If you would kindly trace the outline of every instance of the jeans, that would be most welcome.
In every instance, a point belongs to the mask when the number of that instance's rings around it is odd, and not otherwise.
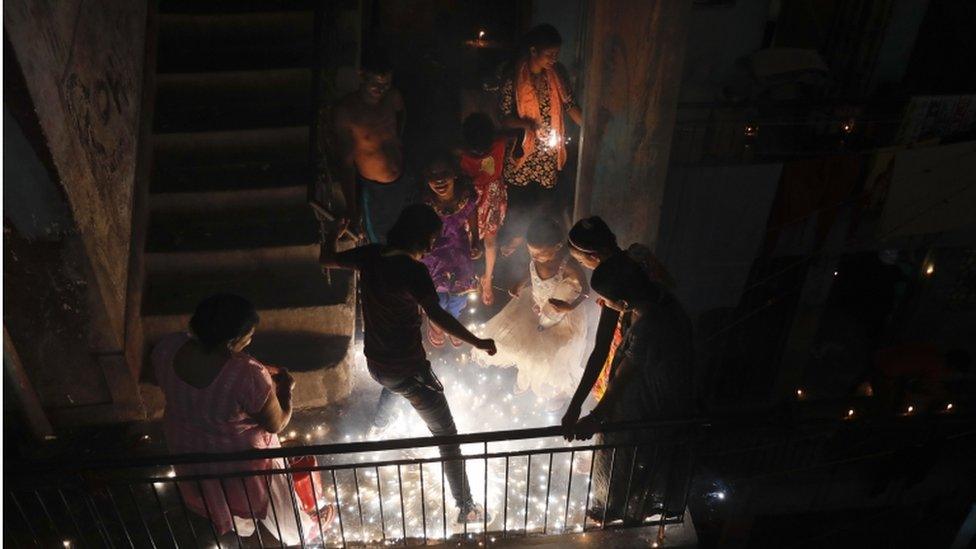
[[[385,427],[390,421],[395,403],[394,395],[399,395],[407,399],[426,424],[432,435],[437,436],[457,434],[456,426],[441,384],[432,371],[429,362],[425,362],[420,373],[409,377],[385,375],[380,372],[381,368],[375,368],[373,363],[367,362],[370,375],[383,387],[374,418],[374,426]],[[459,444],[439,445],[440,454],[444,462],[444,472],[456,503],[463,509],[473,504],[464,462],[460,458],[462,454]]]
[[[443,309],[450,313],[454,317],[458,319],[467,302],[467,294],[454,294],[446,292],[438,292],[439,303],[442,309]]]

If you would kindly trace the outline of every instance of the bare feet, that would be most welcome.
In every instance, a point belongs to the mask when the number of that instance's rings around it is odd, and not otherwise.
[[[492,278],[482,278],[480,282],[481,297],[483,304],[487,306],[491,306],[494,302],[494,296],[492,282]]]

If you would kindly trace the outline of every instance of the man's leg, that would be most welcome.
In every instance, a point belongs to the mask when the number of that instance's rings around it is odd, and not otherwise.
[[[399,394],[406,398],[424,421],[433,436],[447,436],[457,434],[456,425],[443,391],[430,385],[437,383],[431,372],[432,383],[423,382],[413,377],[387,385],[392,392]],[[439,446],[441,456],[444,460],[445,476],[450,486],[452,495],[460,508],[464,509],[472,504],[470,488],[465,470],[464,462],[460,460],[461,454],[460,446],[456,444]]]
[[[395,416],[396,399],[394,393],[384,387],[381,392],[374,415],[373,424],[377,429],[382,429],[386,428]]]

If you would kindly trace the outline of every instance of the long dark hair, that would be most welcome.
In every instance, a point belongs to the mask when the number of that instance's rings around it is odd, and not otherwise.
[[[584,252],[611,252],[619,248],[615,235],[603,219],[597,215],[579,220],[570,230],[568,238],[571,245]]]
[[[529,55],[531,47],[540,50],[555,47],[561,47],[563,41],[559,31],[553,26],[549,24],[540,24],[532,28],[522,36],[519,43],[518,52],[518,58],[523,59]]]
[[[590,284],[592,289],[604,298],[616,301],[624,300],[630,303],[635,303],[660,299],[660,290],[649,278],[644,270],[626,254],[620,253],[600,263],[593,272]]]
[[[387,233],[387,245],[393,248],[409,252],[418,252],[426,250],[430,243],[431,238],[440,234],[443,225],[441,219],[431,207],[425,204],[412,204],[402,210],[395,223]]]
[[[206,350],[213,350],[245,335],[259,323],[259,317],[253,304],[245,298],[238,295],[227,293],[210,295],[199,303],[190,321],[190,328],[193,334]]]

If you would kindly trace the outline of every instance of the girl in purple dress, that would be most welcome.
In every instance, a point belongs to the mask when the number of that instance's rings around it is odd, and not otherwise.
[[[471,187],[458,177],[459,171],[448,154],[439,154],[428,163],[424,172],[427,188],[425,202],[435,210],[443,222],[443,230],[430,251],[422,260],[429,270],[439,297],[441,307],[457,318],[465,305],[469,293],[475,291],[476,283],[474,260],[480,257],[481,251],[477,246],[477,198]],[[442,347],[445,341],[444,331],[429,322],[428,327],[428,339],[433,346]],[[461,342],[452,338],[452,343],[456,348]]]

